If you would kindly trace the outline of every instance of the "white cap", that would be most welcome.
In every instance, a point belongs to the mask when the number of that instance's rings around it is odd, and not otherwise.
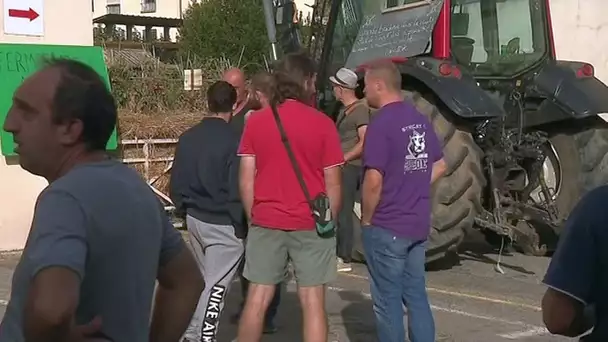
[[[352,89],[357,88],[358,84],[358,78],[355,72],[349,69],[345,68],[340,68],[334,76],[329,77],[329,80],[336,85],[347,88]]]

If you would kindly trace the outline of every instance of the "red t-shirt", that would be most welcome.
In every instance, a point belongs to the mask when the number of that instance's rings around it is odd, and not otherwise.
[[[256,173],[254,185],[254,200],[252,210],[252,223],[262,227],[285,230],[312,230],[315,226],[311,211],[297,178],[283,143],[276,123],[270,108],[265,108],[250,116],[246,123],[238,152],[239,156],[256,156]],[[310,194],[314,198],[321,192],[325,193],[324,169],[339,166],[344,163],[338,132],[330,118],[313,108],[294,100],[287,100],[277,108],[280,118]]]

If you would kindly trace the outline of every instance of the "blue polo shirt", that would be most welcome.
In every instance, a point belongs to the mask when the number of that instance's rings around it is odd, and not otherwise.
[[[546,285],[573,298],[586,305],[594,305],[596,314],[596,324],[593,332],[581,340],[587,342],[608,341],[608,207],[608,186],[602,186],[590,192],[582,198],[571,214],[566,223],[557,248],[543,281]]]

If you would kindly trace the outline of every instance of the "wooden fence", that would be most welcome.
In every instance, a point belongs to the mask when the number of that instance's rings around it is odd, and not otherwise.
[[[141,155],[144,157],[122,158],[122,162],[128,165],[143,165],[143,169],[142,176],[153,191],[158,196],[166,211],[170,214],[174,213],[175,207],[166,190],[164,191],[155,185],[162,176],[168,175],[172,168],[174,156],[164,157],[154,157],[151,152],[154,148],[160,146],[166,148],[170,148],[174,150],[178,140],[176,139],[137,139],[135,140],[121,140],[120,144],[122,145],[123,149],[128,148],[141,148]],[[184,223],[179,220],[173,220],[173,225],[177,228],[182,228]],[[164,165],[160,172],[156,171],[156,175],[153,166],[158,164]]]

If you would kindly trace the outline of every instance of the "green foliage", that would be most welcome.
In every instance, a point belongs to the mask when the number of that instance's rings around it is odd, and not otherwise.
[[[206,0],[194,3],[189,7],[184,15],[183,26],[179,31],[182,54],[205,64],[211,59],[225,58],[230,61],[239,61],[239,66],[250,72],[254,72],[264,67],[264,57],[270,49],[267,37],[261,0]]]
[[[113,95],[120,109],[132,113],[160,113],[176,111],[196,111],[205,108],[201,91],[184,91],[184,78],[180,66],[163,66],[152,63],[143,64],[136,67],[123,63],[110,63],[108,67]],[[203,80],[203,89],[206,89],[207,80]]]

